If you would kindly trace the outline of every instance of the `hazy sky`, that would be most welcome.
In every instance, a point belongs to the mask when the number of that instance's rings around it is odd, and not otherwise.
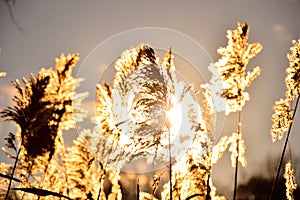
[[[61,52],[80,52],[81,63],[92,49],[100,43],[113,35],[133,28],[152,27],[158,27],[172,29],[185,34],[195,40],[202,45],[214,61],[218,60],[217,47],[227,45],[226,29],[235,29],[237,22],[248,22],[250,26],[250,35],[249,42],[261,42],[264,48],[262,52],[251,61],[249,65],[250,69],[257,65],[261,66],[263,72],[253,83],[249,90],[251,99],[244,109],[242,115],[243,131],[247,148],[248,167],[240,170],[240,180],[260,171],[267,156],[275,155],[278,159],[283,145],[283,141],[272,144],[269,132],[271,125],[272,106],[276,100],[284,97],[285,91],[284,79],[285,75],[285,68],[289,65],[286,58],[292,39],[300,38],[300,0],[264,0],[188,1],[98,1],[66,0],[37,1],[31,0],[24,1],[16,0],[16,4],[12,8],[17,21],[24,30],[24,34],[17,30],[10,19],[8,11],[4,4],[0,1],[0,71],[7,71],[7,77],[0,79],[0,108],[2,109],[11,103],[13,92],[10,81],[24,76],[28,77],[32,71],[35,75],[41,67],[49,67],[54,65],[54,58],[59,56]],[[215,168],[213,175],[218,184],[232,188],[233,169],[230,168],[229,157],[226,153],[219,165]],[[299,112],[296,118],[290,140],[294,158],[300,156],[300,122]],[[236,130],[236,115],[230,115],[226,121],[223,130],[223,134],[228,134]],[[1,147],[3,143],[2,138],[8,134],[9,128],[7,123],[0,121]],[[0,161],[5,158],[1,153]],[[109,49],[113,54],[113,49]]]

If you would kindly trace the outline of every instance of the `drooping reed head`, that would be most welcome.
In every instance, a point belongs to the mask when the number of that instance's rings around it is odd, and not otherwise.
[[[39,73],[36,78],[32,74],[29,80],[23,78],[23,85],[20,84],[19,80],[13,81],[13,83],[18,92],[15,96],[13,100],[15,104],[13,107],[9,107],[1,112],[1,117],[2,117],[9,121],[13,121],[20,127],[21,133],[21,147],[25,150],[26,160],[32,160],[38,156],[42,156],[49,152],[49,160],[54,153],[55,149],[55,139],[59,130],[66,129],[69,127],[73,127],[74,121],[72,117],[75,113],[76,102],[74,90],[76,86],[75,79],[72,75],[72,69],[78,60],[78,56],[74,54],[71,54],[66,57],[62,53],[60,59],[56,59],[56,69],[42,69]]]

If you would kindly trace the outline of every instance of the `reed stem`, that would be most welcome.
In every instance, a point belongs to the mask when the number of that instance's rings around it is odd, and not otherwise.
[[[288,141],[290,134],[293,123],[293,122],[297,109],[299,103],[300,95],[298,95],[296,102],[296,103],[292,117],[291,122],[289,126],[288,132],[286,137],[284,145],[281,156],[279,164],[278,164],[276,176],[273,183],[271,192],[268,199],[271,200],[273,196],[274,191],[277,185],[278,180],[282,165],[286,149],[288,142]]]

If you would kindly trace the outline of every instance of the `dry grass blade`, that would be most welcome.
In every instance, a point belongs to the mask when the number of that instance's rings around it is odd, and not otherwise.
[[[13,177],[10,176],[12,175],[7,175],[0,173],[0,177],[8,179],[12,179],[12,180],[17,182],[21,182],[21,180]]]
[[[203,194],[194,194],[192,195],[187,198],[186,199],[186,200],[190,200],[196,197],[203,196],[205,195]]]
[[[12,188],[12,190],[18,190],[28,193],[34,194],[36,195],[45,197],[46,196],[53,196],[61,198],[66,198],[64,199],[72,200],[72,199],[64,195],[54,192],[43,189],[33,188]]]

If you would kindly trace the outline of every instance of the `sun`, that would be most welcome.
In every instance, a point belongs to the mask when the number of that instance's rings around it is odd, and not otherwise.
[[[182,119],[182,109],[181,104],[176,104],[176,105],[171,108],[171,109],[166,112],[167,117],[170,123],[171,127],[170,126],[171,139],[175,138],[179,132],[181,127]]]

